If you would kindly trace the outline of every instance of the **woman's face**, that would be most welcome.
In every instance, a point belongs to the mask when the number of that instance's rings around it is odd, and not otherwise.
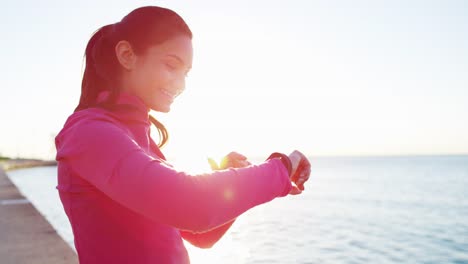
[[[182,93],[185,88],[185,79],[187,74],[191,68],[192,64],[193,51],[191,38],[184,36],[178,36],[160,44],[151,46],[142,54],[138,55],[134,54],[134,60],[131,68],[126,71],[125,81],[122,88],[126,91],[138,96],[143,100],[147,107],[160,112],[169,112],[171,104],[178,95]]]

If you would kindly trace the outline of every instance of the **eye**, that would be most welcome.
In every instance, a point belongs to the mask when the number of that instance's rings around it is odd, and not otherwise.
[[[175,65],[168,62],[169,63],[166,63],[167,68],[169,68],[171,70],[175,70],[176,68],[176,66]]]

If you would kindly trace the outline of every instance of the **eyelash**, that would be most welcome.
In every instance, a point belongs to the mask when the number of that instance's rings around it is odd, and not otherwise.
[[[166,65],[169,69],[174,70],[177,68],[169,63],[166,63]]]
[[[172,71],[176,70],[177,68],[177,67],[170,64],[171,63],[166,63],[166,66]],[[184,72],[184,76],[187,77],[189,72],[187,71],[188,72]]]

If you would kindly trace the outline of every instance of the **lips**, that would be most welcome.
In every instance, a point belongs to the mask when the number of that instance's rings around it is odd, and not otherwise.
[[[172,101],[184,91],[182,90],[170,91],[166,89],[162,88],[161,89],[162,94],[163,94],[169,99]]]
[[[177,95],[177,93],[173,93],[165,89],[161,89],[162,93],[168,97],[173,100]]]

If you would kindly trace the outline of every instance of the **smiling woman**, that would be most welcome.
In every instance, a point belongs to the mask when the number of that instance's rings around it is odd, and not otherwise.
[[[181,17],[172,10],[150,6],[136,9],[117,23],[103,27],[92,36],[86,48],[86,66],[83,78],[80,103],[56,138],[58,169],[58,188],[61,201],[72,227],[76,249],[81,263],[146,263],[185,264],[190,262],[182,238],[199,248],[209,248],[221,238],[241,214],[256,206],[289,194],[296,195],[302,192],[310,174],[310,163],[302,153],[295,151],[288,155],[274,152],[266,161],[252,165],[243,155],[233,152],[226,156],[222,165],[212,167],[217,171],[198,174],[178,169],[167,161],[160,148],[166,143],[168,136],[166,128],[149,114],[150,110],[168,113],[174,100],[185,88],[185,78],[192,65],[192,33]],[[160,135],[160,141],[157,145],[150,136],[151,122],[156,125]]]

